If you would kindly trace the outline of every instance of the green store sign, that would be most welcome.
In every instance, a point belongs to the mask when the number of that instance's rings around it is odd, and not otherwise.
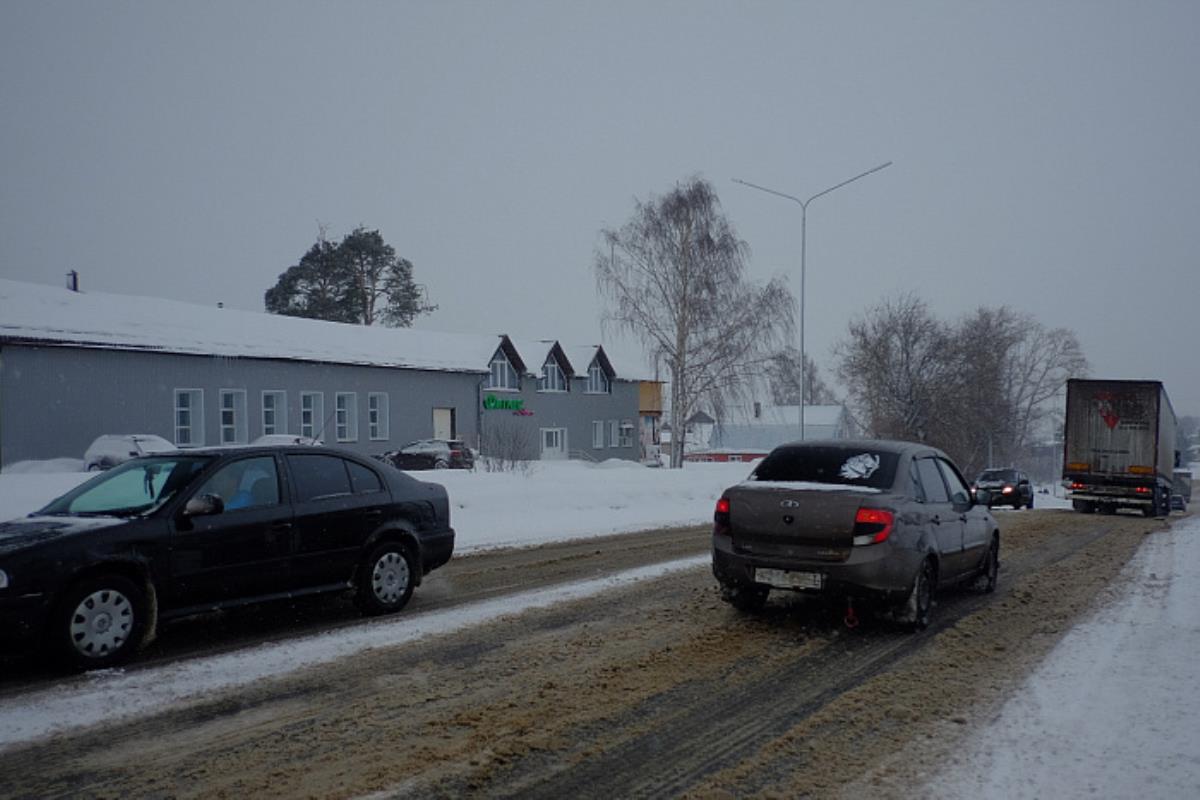
[[[490,394],[485,396],[483,404],[484,408],[488,410],[501,410],[522,411],[524,407],[524,400],[521,398],[501,398]]]

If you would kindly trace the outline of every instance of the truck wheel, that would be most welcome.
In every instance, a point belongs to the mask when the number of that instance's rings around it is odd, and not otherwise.
[[[1081,513],[1094,513],[1095,509],[1095,505],[1091,501],[1073,500],[1072,503],[1074,510]]]

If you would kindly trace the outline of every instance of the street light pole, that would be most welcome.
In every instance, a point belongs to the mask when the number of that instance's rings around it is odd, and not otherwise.
[[[869,175],[882,170],[894,163],[889,161],[841,182],[817,193],[804,200],[792,195],[736,178],[732,181],[745,186],[790,200],[800,205],[802,212],[800,307],[800,351],[801,355],[799,412],[800,416],[800,440],[805,440],[805,386],[806,382],[805,367],[805,294],[806,270],[806,214],[808,204],[814,200]]]

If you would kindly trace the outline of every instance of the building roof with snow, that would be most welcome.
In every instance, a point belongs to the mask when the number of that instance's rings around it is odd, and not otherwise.
[[[714,426],[709,441],[709,449],[716,451],[765,453],[782,444],[800,439],[800,409],[798,405],[771,406],[759,404],[752,404],[746,407],[735,408]],[[840,405],[804,406],[804,440],[847,438],[854,435],[854,426],[844,406]]]
[[[592,359],[599,355],[613,377],[620,380],[639,380],[615,371],[602,346],[561,348],[554,340],[516,343],[503,335],[479,335],[357,325],[191,304],[165,299],[75,291],[66,288],[0,279],[0,341],[36,344],[250,358],[294,360],[441,371],[487,373],[491,359],[499,347],[513,348],[529,371],[538,372],[551,352],[563,354],[575,374],[585,374]]]

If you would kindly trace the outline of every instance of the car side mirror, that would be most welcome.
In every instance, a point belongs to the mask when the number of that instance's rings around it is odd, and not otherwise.
[[[215,494],[203,494],[191,498],[185,506],[182,514],[186,517],[206,516],[219,514],[224,511],[224,503],[222,498]]]
[[[992,494],[990,490],[984,489],[977,489],[974,493],[973,501],[975,505],[989,505],[992,498]]]

